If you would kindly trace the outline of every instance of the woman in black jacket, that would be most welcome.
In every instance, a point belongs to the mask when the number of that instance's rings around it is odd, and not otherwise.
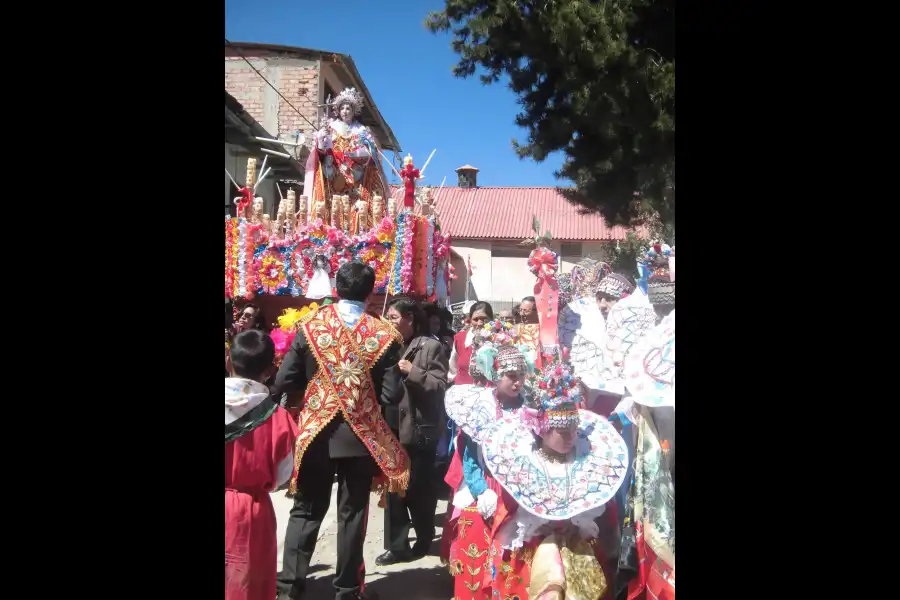
[[[388,496],[385,517],[384,553],[375,560],[379,566],[407,561],[427,555],[434,533],[434,518],[437,501],[437,491],[434,485],[435,459],[437,444],[445,425],[444,398],[447,382],[448,358],[442,344],[431,336],[425,312],[412,300],[404,298],[392,301],[385,316],[398,330],[405,340],[397,367],[402,375],[404,394],[399,406],[385,408],[386,421],[394,430],[410,457],[411,473],[409,487],[404,498],[395,493]],[[416,529],[416,543],[411,549],[408,538],[410,526]]]

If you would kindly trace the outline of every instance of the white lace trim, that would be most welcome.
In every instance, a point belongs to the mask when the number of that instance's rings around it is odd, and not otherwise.
[[[520,509],[512,520],[504,524],[497,533],[497,538],[503,549],[509,550],[520,549],[527,542],[535,537],[546,535],[552,531],[555,521],[548,520],[538,517]],[[605,504],[573,517],[569,520],[578,528],[581,535],[586,539],[593,539],[599,537],[599,526],[593,521],[605,513]]]

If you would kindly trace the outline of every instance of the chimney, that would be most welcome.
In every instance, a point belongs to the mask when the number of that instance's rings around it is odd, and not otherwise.
[[[458,175],[458,187],[466,189],[471,188],[477,188],[477,174],[480,169],[467,164],[455,170]]]

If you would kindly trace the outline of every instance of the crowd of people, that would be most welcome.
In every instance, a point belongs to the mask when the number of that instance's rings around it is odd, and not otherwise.
[[[619,355],[596,377],[585,377],[565,353],[544,355],[536,333],[540,323],[535,297],[525,297],[513,311],[497,313],[487,301],[469,304],[462,330],[454,331],[448,309],[402,297],[388,303],[383,317],[366,310],[375,282],[372,268],[352,261],[339,268],[335,281],[336,299],[301,318],[289,350],[279,358],[259,306],[248,303],[226,327],[226,600],[302,599],[319,531],[331,501],[332,482],[337,482],[337,543],[335,599],[374,598],[366,590],[363,551],[371,492],[379,493],[384,512],[384,551],[375,561],[378,566],[418,560],[428,554],[435,539],[434,519],[439,495],[449,490],[449,504],[438,551],[453,578],[452,600],[527,599],[674,599],[674,419],[668,414],[669,399],[655,403],[620,386],[633,339],[662,347],[674,333],[674,307],[656,305],[626,275],[608,274],[592,291],[589,299],[608,323],[606,335],[631,340],[615,346]],[[282,571],[277,572],[276,518],[269,493],[284,488],[294,497],[284,542]],[[669,529],[671,553],[645,541],[660,518]]]

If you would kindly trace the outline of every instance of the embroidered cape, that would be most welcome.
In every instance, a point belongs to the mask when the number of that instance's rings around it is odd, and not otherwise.
[[[370,370],[386,351],[392,342],[403,343],[399,333],[388,323],[365,313],[352,329],[345,325],[334,305],[328,305],[302,319],[298,328],[305,336],[319,368],[307,387],[298,425],[300,433],[296,443],[295,466],[299,473],[303,455],[314,439],[340,412],[357,437],[361,440],[380,468],[384,476],[375,478],[372,488],[379,491],[404,492],[408,486],[410,467],[409,458],[383,418],[377,401]],[[291,481],[290,494],[296,493],[296,479]]]

